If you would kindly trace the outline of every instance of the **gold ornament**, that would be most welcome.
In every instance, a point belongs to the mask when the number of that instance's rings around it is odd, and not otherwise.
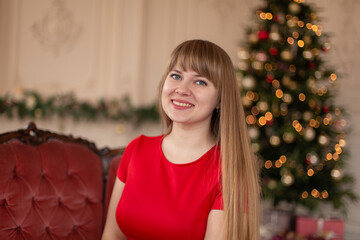
[[[256,33],[252,33],[248,35],[248,38],[249,42],[253,44],[258,42],[258,35]]]
[[[262,52],[258,52],[255,57],[257,61],[264,62],[267,60],[267,55],[266,53],[261,51]]]
[[[311,141],[315,138],[316,134],[315,130],[311,127],[306,127],[304,135],[303,135],[305,140],[307,141]]]
[[[301,10],[301,5],[293,2],[289,4],[288,8],[291,13],[295,15],[299,13]]]
[[[277,181],[273,179],[272,179],[268,182],[267,187],[270,189],[275,189],[277,185]]]
[[[263,68],[263,63],[258,61],[253,61],[251,65],[252,65],[252,67],[256,70],[262,70]]]
[[[255,80],[251,75],[247,75],[242,79],[241,84],[244,88],[244,89],[249,90],[253,89],[255,86],[256,85]]]
[[[303,57],[308,60],[312,60],[313,59],[313,55],[311,51],[307,50],[306,50],[304,51],[303,52]]]
[[[291,186],[294,182],[294,176],[289,172],[287,172],[282,176],[281,181],[285,186]]]
[[[253,140],[255,140],[259,137],[260,133],[258,129],[254,127],[249,127],[248,130],[249,137]]]
[[[342,179],[343,175],[342,169],[340,167],[336,166],[332,169],[331,174],[331,175],[334,180],[338,180],[337,181]]]
[[[239,59],[244,60],[250,59],[249,58],[249,53],[246,49],[242,48],[241,47],[238,51],[238,54],[237,54],[239,58]]]
[[[243,71],[246,71],[248,68],[248,63],[245,61],[240,61],[238,64],[238,68]]]
[[[257,105],[261,112],[263,112],[267,111],[269,106],[268,107],[268,103],[264,101],[259,101]]]
[[[308,153],[306,156],[307,161],[308,161],[313,165],[317,165],[319,162],[319,156],[314,152],[310,152],[312,153]]]
[[[286,49],[287,50],[283,50],[280,55],[283,60],[287,61],[291,61],[293,58],[292,54],[290,50]]]
[[[324,146],[328,146],[330,142],[329,136],[324,133],[321,133],[318,138],[318,140],[319,144],[320,144]]]
[[[270,141],[269,139],[271,145],[274,146],[279,146],[281,142],[281,140],[279,136],[274,135],[270,137]]]
[[[283,134],[283,138],[284,142],[289,144],[294,142],[295,140],[295,135],[291,132],[286,132]]]
[[[285,103],[290,104],[293,100],[292,95],[288,93],[285,93],[282,98],[282,99]]]

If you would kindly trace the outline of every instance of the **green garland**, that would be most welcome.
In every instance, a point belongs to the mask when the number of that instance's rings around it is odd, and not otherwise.
[[[78,101],[74,94],[71,93],[60,95],[51,96],[44,98],[36,91],[25,89],[17,89],[16,91],[7,93],[3,96],[0,96],[0,115],[6,115],[9,119],[18,118],[22,119],[27,117],[31,118],[44,119],[49,118],[53,116],[57,116],[61,118],[72,117],[75,121],[84,120],[94,121],[101,120],[121,121],[133,123],[136,125],[146,122],[157,122],[159,119],[155,104],[149,106],[139,107],[134,107],[131,103],[129,98],[105,100],[101,99],[94,103],[83,101]]]

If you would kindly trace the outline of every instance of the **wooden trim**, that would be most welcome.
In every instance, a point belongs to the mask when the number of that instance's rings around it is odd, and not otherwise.
[[[71,135],[65,135],[52,132],[44,130],[38,129],[34,122],[30,122],[26,128],[0,134],[0,144],[4,144],[13,140],[17,140],[25,144],[31,145],[35,146],[40,145],[50,140],[55,139],[65,142],[77,143],[86,147],[102,158],[111,158],[119,154],[123,153],[124,149],[122,148],[111,149],[107,147],[100,149],[98,149],[94,143],[82,138],[76,138]]]

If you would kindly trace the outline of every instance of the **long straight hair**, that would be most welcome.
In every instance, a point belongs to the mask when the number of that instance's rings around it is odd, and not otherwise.
[[[164,74],[159,85],[159,111],[162,121],[166,127],[168,134],[172,129],[172,121],[165,113],[161,104],[161,96],[164,83],[169,73],[175,66],[179,66],[184,70],[192,70],[212,81],[219,92],[220,113],[214,111],[211,123],[210,130],[217,140],[221,147],[221,160],[222,188],[224,207],[224,239],[229,240],[259,240],[259,208],[260,202],[259,175],[259,166],[255,157],[251,149],[245,120],[245,116],[242,104],[234,67],[230,58],[224,50],[215,44],[208,41],[200,40],[190,40],[182,43],[175,48],[171,54]]]

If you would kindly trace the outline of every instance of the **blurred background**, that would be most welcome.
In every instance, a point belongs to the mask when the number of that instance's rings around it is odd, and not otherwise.
[[[3,101],[23,101],[23,108],[32,109],[31,113],[22,115],[16,111],[11,113],[0,112],[0,133],[24,127],[30,121],[35,121],[39,128],[80,136],[95,142],[98,147],[122,147],[139,134],[156,135],[161,133],[161,127],[152,111],[157,98],[157,86],[171,50],[182,41],[197,38],[209,40],[224,48],[233,60],[234,66],[239,63],[239,50],[248,39],[246,29],[254,24],[255,11],[265,4],[263,0],[243,0],[0,0],[0,96]],[[355,176],[354,192],[360,195],[360,162],[357,158],[360,154],[360,103],[360,83],[357,79],[360,74],[360,61],[358,57],[360,50],[360,27],[357,19],[360,12],[360,1],[354,0],[307,0],[315,7],[324,31],[330,35],[331,47],[324,60],[332,65],[338,75],[335,98],[336,104],[345,107],[348,114],[346,118],[349,129],[346,140],[348,154],[345,171]],[[87,114],[88,118],[80,116],[62,117],[55,114],[47,118],[42,117],[45,111],[54,111],[45,108],[37,112],[36,107],[39,98],[50,99],[49,106],[71,105],[76,101],[81,103],[79,108]],[[359,236],[360,232],[360,203],[349,203],[345,226],[348,236]],[[111,118],[97,118],[105,105]],[[130,111],[134,115],[135,119],[127,115]],[[99,106],[96,110],[91,109],[91,105]]]

